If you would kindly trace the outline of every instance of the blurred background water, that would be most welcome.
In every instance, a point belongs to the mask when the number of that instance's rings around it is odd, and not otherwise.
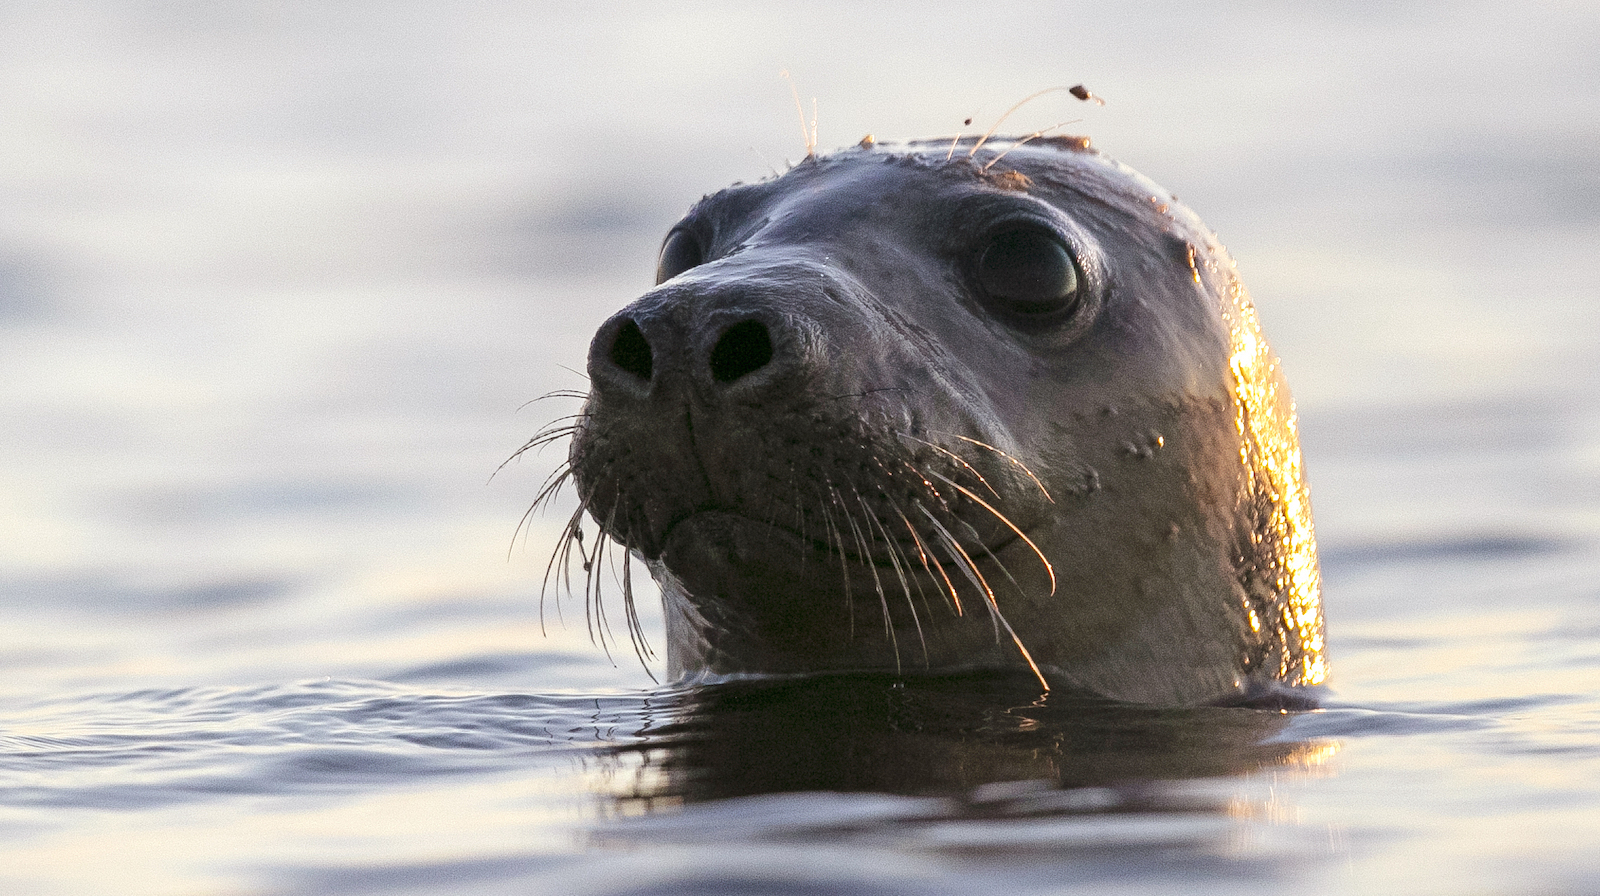
[[[951,3],[657,4],[18,2],[0,6],[0,892],[15,893],[1232,892],[1265,884],[1308,892],[1577,893],[1600,891],[1600,584],[1600,9],[1588,4]],[[1020,133],[1061,121],[1177,193],[1230,245],[1296,390],[1323,551],[1334,691],[1324,710],[1288,718],[1021,707],[996,719],[940,691],[849,689],[816,706],[785,690],[704,694],[658,687],[625,649],[606,659],[570,603],[542,634],[537,589],[561,514],[512,534],[556,453],[495,470],[540,424],[573,408],[537,396],[585,386],[580,371],[592,328],[649,285],[658,240],[696,197],[770,174],[805,154],[783,69],[816,107],[822,146],[953,133],[968,116],[981,125],[1040,87],[1084,82],[1108,105],[1043,98],[1010,121]],[[917,757],[924,779],[860,758],[809,765],[832,748],[784,725],[799,706],[847,726],[894,717],[876,741]]]

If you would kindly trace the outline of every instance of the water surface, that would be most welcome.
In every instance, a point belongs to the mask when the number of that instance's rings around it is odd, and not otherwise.
[[[1585,893],[1600,887],[1600,313],[1600,13],[1569,4],[1350,5],[1026,4],[984,16],[961,4],[554,11],[541,5],[80,3],[13,4],[0,13],[0,724],[0,889],[8,893],[1017,893],[1112,892]],[[791,70],[828,146],[951,132],[1045,86],[1083,82],[1111,102],[1100,110],[1058,95],[1018,114],[1019,132],[1061,122],[1178,192],[1230,245],[1296,389],[1323,553],[1333,688],[1319,711],[1137,709],[1041,696],[1016,681],[829,679],[686,689],[651,682],[660,665],[592,645],[578,602],[539,610],[538,582],[563,515],[558,510],[512,537],[555,454],[494,469],[541,424],[574,408],[544,393],[582,387],[581,365],[593,327],[648,286],[659,237],[701,193],[778,171],[805,151],[781,68]]]

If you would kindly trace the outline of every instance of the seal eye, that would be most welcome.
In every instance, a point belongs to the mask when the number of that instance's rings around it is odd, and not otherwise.
[[[979,259],[977,269],[979,283],[989,297],[1003,304],[1012,312],[1028,315],[1041,315],[1070,308],[1076,301],[1079,279],[1073,256],[1060,239],[1048,231],[1035,227],[1020,227],[999,232],[990,238]]]
[[[675,229],[666,237],[659,255],[656,281],[658,285],[704,262],[704,254],[698,239],[689,230]]]

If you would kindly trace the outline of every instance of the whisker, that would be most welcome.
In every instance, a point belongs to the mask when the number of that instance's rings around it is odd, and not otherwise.
[[[973,584],[980,589],[992,614],[992,618],[997,625],[1003,627],[1019,651],[1046,691],[1050,690],[1049,683],[1025,646],[1000,609],[994,593],[973,560],[948,531],[926,508],[919,504],[917,508],[924,513],[940,533],[947,548],[959,554],[964,561],[959,567],[973,580]]]
[[[954,437],[995,453],[1014,465],[1032,480],[1047,500],[1054,504],[1054,499],[1042,482],[1023,462],[1004,451],[992,445],[954,433]]]
[[[1033,550],[1046,568],[1051,583],[1050,594],[1054,596],[1057,586],[1056,577],[1051,563],[1031,538],[1002,513],[970,490],[936,472],[932,472],[933,476],[945,482],[987,510],[998,520],[1012,531]]]
[[[920,578],[916,576],[907,552],[900,542],[890,536],[883,521],[873,515],[891,551],[900,558],[904,566],[909,572],[908,576],[923,604],[924,609],[932,619],[933,612]],[[909,524],[904,512],[887,489],[880,489],[880,496],[901,519]],[[873,462],[883,474],[887,483],[899,484],[894,474],[879,458],[874,458]],[[927,557],[920,542],[912,530],[913,540],[925,566],[927,565]],[[926,479],[917,474],[918,481],[925,486],[929,485]],[[907,593],[908,603],[912,600]]]
[[[879,597],[884,619],[884,627],[890,641],[895,657],[897,675],[902,671],[897,639],[889,609],[885,590],[875,564],[871,562],[871,553],[866,540],[847,507],[842,506],[841,511],[854,534],[858,545],[862,562],[872,574],[875,590]],[[860,501],[860,495],[852,486],[851,490]]]
[[[535,499],[521,517],[514,531],[508,550],[508,560],[515,549],[518,536],[526,540],[531,531],[530,521],[548,502],[553,501],[565,483],[574,474],[569,462],[564,464],[548,476]]]
[[[542,401],[554,398],[566,398],[585,399],[589,397],[588,392],[566,389],[558,389],[529,400],[518,406],[518,411]]]
[[[580,505],[562,529],[560,541],[548,562],[540,588],[539,603],[539,615],[542,635],[547,635],[545,620],[545,599],[551,583],[552,575],[558,567],[564,570],[568,568],[570,563],[570,547],[573,541],[581,542],[581,520],[586,508]],[[558,590],[556,601],[558,620],[564,624],[560,607],[560,595]],[[570,595],[570,579],[567,591]]]
[[[846,602],[850,636],[853,641],[855,630],[854,604],[848,565],[848,557],[843,538],[843,533],[833,519],[827,500],[822,500],[821,505],[827,529],[831,532],[832,540],[840,559],[842,582]],[[828,490],[835,500],[834,504],[840,503],[837,492],[830,480],[824,480]],[[819,493],[819,499],[825,497]]]
[[[982,544],[982,536],[974,526],[964,520],[958,519],[953,521],[964,529],[973,541],[984,548],[981,556],[990,559],[1004,576],[1017,590],[1019,594],[1026,594],[1026,590],[1011,572],[1005,562],[995,553]]]
[[[960,546],[959,542],[939,520],[919,502],[916,506],[935,528],[936,533],[957,567],[978,591],[986,606],[993,608],[994,596],[987,582],[968,553]],[[997,640],[999,635],[998,621],[995,625],[995,633]]]
[[[605,528],[603,524],[600,529],[602,534],[595,539],[595,543],[584,564],[584,572],[585,618],[591,642],[600,645],[608,661],[615,667],[615,661],[611,656],[607,642],[603,603],[598,598],[596,575],[600,560],[604,556],[606,545],[609,540],[604,535]]]
[[[537,503],[530,505],[521,516],[513,533],[508,546],[507,557],[508,562],[512,559],[517,543],[518,536],[522,536],[526,546],[526,536],[522,535],[524,527],[531,528],[528,524],[536,512],[538,506]]]
[[[789,465],[790,470],[789,485],[793,493],[796,518],[796,528],[799,534],[801,543],[800,572],[804,575],[813,545],[808,529],[807,518],[801,490],[797,484],[799,478],[796,474],[795,464],[791,461]]]
[[[532,509],[537,509],[541,507],[547,502],[553,500],[561,487],[574,472],[570,461],[563,461],[546,479],[541,485],[532,504]]]
[[[876,525],[884,540],[890,561],[901,584],[918,637],[924,657],[925,669],[930,663],[925,637],[911,593],[911,588],[901,564],[898,546],[889,536],[877,514],[873,513],[858,491],[856,496],[870,522]],[[886,600],[884,610],[887,618],[888,608]]]
[[[964,610],[957,592],[943,566],[936,557],[932,557],[925,543],[901,508],[896,507],[896,512],[910,533],[917,548],[920,560],[931,577],[934,573],[934,566],[938,566],[938,574],[943,580],[948,591],[948,595],[955,611],[958,616],[964,616]]]
[[[525,443],[499,464],[491,475],[490,480],[508,465],[517,460],[527,452],[571,436],[582,428],[582,424],[574,423],[558,426],[557,424],[570,420],[580,420],[588,416],[587,412],[557,418],[537,432]]]
[[[560,598],[563,593],[569,597],[573,596],[572,573],[572,554],[575,547],[581,562],[581,567],[587,569],[590,562],[588,553],[583,540],[583,531],[581,522],[573,528],[571,539],[563,540],[561,560],[558,572],[559,581],[557,595],[558,615],[560,611]]]
[[[649,645],[637,612],[637,607],[634,597],[631,574],[632,556],[619,541],[616,546],[623,548],[621,585],[627,626],[635,654],[644,670],[654,683],[659,683],[648,664],[647,659],[655,659],[655,655]]]
[[[902,437],[918,442],[946,456],[974,475],[982,485],[992,493],[996,499],[1001,499],[1000,495],[981,473],[963,458],[940,445],[906,434],[901,433]],[[921,472],[907,461],[905,465],[909,468],[931,488],[931,484]]]

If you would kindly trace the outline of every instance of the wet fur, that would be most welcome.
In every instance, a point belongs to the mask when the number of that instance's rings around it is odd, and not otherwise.
[[[541,490],[536,508],[576,477],[580,499],[546,572],[546,587],[583,591],[591,632],[607,643],[601,569],[619,548],[642,559],[662,587],[669,630],[668,671],[675,678],[748,672],[779,673],[853,669],[938,670],[1026,666],[1042,683],[1143,702],[1186,703],[1258,694],[1262,685],[1310,686],[1320,682],[1321,617],[1292,416],[1274,361],[1264,347],[1241,363],[1241,340],[1259,339],[1250,307],[1219,243],[1164,191],[1089,152],[1079,138],[1047,138],[981,153],[987,135],[950,161],[944,147],[878,154],[871,147],[803,163],[781,181],[831,183],[833,169],[877,185],[898,166],[936,184],[967,182],[1000,192],[1072,197],[1072,214],[1115,253],[1103,277],[1109,304],[1037,361],[1007,326],[976,316],[970,336],[951,339],[951,310],[900,308],[864,284],[894,281],[897,261],[868,256],[812,274],[807,259],[767,263],[735,246],[719,262],[664,284],[596,334],[599,352],[630,313],[687,346],[738,317],[740,304],[780,293],[807,310],[778,352],[804,373],[794,387],[755,392],[737,384],[713,407],[687,396],[681,421],[624,410],[640,399],[595,388],[581,413],[542,430],[523,450],[571,438],[568,461]],[[769,184],[707,199],[720,227],[737,233],[744,210],[778,202],[754,234],[785,226],[783,194]],[[620,573],[625,623],[636,652],[648,656],[635,611],[628,562]],[[989,370],[1022,362],[1042,364],[1035,384],[994,379]],[[705,290],[732,291],[726,321]],[[1073,577],[1062,594],[1055,579],[1063,556]],[[586,515],[599,527],[595,538],[583,535]],[[1058,168],[1056,156],[1085,158]]]

